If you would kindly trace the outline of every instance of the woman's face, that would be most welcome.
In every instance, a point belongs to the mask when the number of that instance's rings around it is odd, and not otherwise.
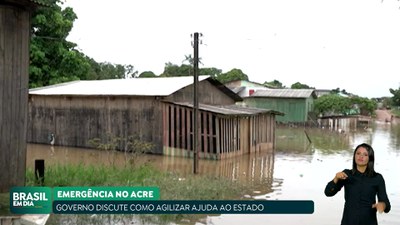
[[[355,161],[357,166],[367,166],[367,165],[369,161],[368,151],[363,147],[359,147],[356,151],[355,156]]]

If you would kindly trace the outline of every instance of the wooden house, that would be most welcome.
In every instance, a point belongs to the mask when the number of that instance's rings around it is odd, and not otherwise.
[[[280,117],[277,117],[276,121],[286,123],[290,122],[299,123],[306,122],[311,120],[315,120],[316,118],[312,116],[313,112],[314,101],[317,97],[313,89],[270,89],[266,90],[259,90],[252,94],[251,96],[244,98],[244,105],[252,107],[262,108],[274,110],[284,113],[284,116]]]
[[[193,77],[166,77],[162,78],[144,78],[71,82],[29,90],[29,110],[28,141],[34,143],[48,143],[49,134],[55,134],[55,144],[64,146],[91,147],[89,141],[98,138],[104,142],[113,137],[125,139],[132,136],[141,141],[153,143],[154,147],[153,152],[157,154],[192,156],[193,130]],[[199,157],[219,159],[226,157],[243,154],[260,150],[274,148],[275,115],[279,115],[279,112],[266,109],[255,109],[236,106],[235,102],[243,100],[225,86],[208,76],[199,76],[199,85],[200,139]],[[126,143],[117,147],[121,150],[126,150]]]

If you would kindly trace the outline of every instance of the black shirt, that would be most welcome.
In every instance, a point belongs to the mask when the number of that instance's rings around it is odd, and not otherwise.
[[[376,195],[379,202],[383,202],[387,205],[384,211],[386,213],[390,211],[391,207],[386,191],[385,182],[383,176],[377,172],[373,177],[369,177],[358,171],[354,173],[350,170],[347,169],[343,171],[347,174],[348,178],[344,180],[340,180],[335,184],[333,180],[328,183],[325,189],[325,195],[329,197],[335,195],[344,185],[345,191],[344,197],[345,199],[345,204],[341,224],[344,225],[377,225],[376,208],[372,208],[372,205],[376,203]]]

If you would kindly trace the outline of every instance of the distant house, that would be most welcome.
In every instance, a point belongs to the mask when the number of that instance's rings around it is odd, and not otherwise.
[[[269,89],[269,88],[262,84],[250,81],[242,80],[235,80],[224,84],[226,86],[241,97],[247,97],[252,95],[255,91],[260,90],[265,90]]]
[[[133,136],[142,141],[153,143],[154,147],[153,152],[157,154],[176,155],[189,157],[193,155],[193,77],[171,77],[167,78],[144,78],[90,81],[78,81],[29,90],[29,111],[28,142],[37,143],[48,143],[48,137],[51,133],[55,134],[55,144],[64,146],[91,147],[88,141],[98,138],[104,142],[111,137],[119,137],[123,139]],[[275,133],[275,115],[281,114],[275,110],[250,108],[234,105],[243,99],[218,81],[208,76],[199,76],[199,126],[200,131],[199,146],[199,157],[218,159],[274,148]],[[126,150],[126,143],[119,146],[120,150]]]
[[[266,90],[259,90],[252,94],[251,96],[244,98],[244,105],[252,107],[262,108],[275,110],[284,113],[284,116],[280,116],[275,119],[279,122],[306,122],[310,120],[316,120],[309,115],[313,112],[314,101],[317,97],[313,89],[270,89]]]

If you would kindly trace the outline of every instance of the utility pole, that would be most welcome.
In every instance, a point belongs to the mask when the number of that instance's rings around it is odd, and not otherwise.
[[[194,72],[194,92],[193,97],[194,95],[193,104],[193,128],[194,130],[193,135],[194,133],[193,140],[193,173],[196,174],[198,173],[199,163],[198,153],[199,149],[199,125],[198,127],[199,121],[199,112],[198,91],[198,69],[199,55],[198,51],[199,41],[199,33],[195,32],[197,33],[194,33],[194,40],[193,44],[194,52],[194,60],[193,64]]]

